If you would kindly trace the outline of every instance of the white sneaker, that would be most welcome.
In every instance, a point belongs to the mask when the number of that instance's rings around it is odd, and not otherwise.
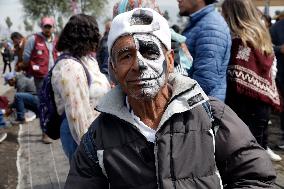
[[[277,146],[279,149],[284,150],[284,139],[282,139],[278,142]]]
[[[7,133],[0,133],[0,143],[4,141],[7,137]]]
[[[34,120],[35,118],[36,120],[36,114],[35,113],[31,111],[27,111],[25,114],[25,120],[26,122],[30,122]]]
[[[282,159],[279,155],[274,152],[273,152],[268,146],[266,151],[268,155],[272,161],[281,161]]]

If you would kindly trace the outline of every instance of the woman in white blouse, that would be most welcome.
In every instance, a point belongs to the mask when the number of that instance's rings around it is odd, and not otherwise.
[[[94,17],[82,14],[78,14],[71,17],[70,19],[62,31],[57,44],[57,50],[62,52],[67,55],[66,58],[59,60],[52,72],[52,83],[57,110],[59,114],[64,116],[60,130],[60,136],[64,152],[70,160],[78,145],[82,136],[86,133],[89,127],[98,115],[99,113],[93,109],[97,104],[99,99],[111,88],[106,77],[100,72],[97,61],[94,57],[94,52],[96,51],[100,38],[98,26],[95,18]]]

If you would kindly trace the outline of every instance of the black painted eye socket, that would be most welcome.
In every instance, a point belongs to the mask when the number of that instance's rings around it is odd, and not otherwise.
[[[136,10],[133,14],[130,21],[130,25],[150,25],[152,23],[153,19],[153,13],[147,10]]]
[[[147,59],[151,60],[155,60],[159,58],[160,56],[160,51],[158,45],[152,41],[146,41],[138,40],[139,44],[139,51],[142,56]]]

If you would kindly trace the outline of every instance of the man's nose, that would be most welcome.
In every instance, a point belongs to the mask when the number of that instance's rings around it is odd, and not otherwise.
[[[144,61],[138,58],[137,62],[139,69],[139,70],[143,70],[147,69],[147,66],[144,62]]]

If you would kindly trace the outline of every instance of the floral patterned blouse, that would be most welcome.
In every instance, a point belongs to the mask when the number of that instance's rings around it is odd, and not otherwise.
[[[93,57],[89,56],[81,57],[81,61],[89,71],[91,82],[90,87],[88,84],[87,76],[83,67],[80,63],[72,59],[64,59],[58,62],[58,65],[53,69],[52,74],[52,84],[54,92],[55,101],[57,108],[58,113],[62,115],[65,111],[71,133],[75,141],[79,144],[82,136],[86,133],[89,127],[94,120],[100,113],[93,109],[95,108],[98,103],[99,99],[110,90],[110,86],[108,81],[104,74],[101,73],[97,62]]]

